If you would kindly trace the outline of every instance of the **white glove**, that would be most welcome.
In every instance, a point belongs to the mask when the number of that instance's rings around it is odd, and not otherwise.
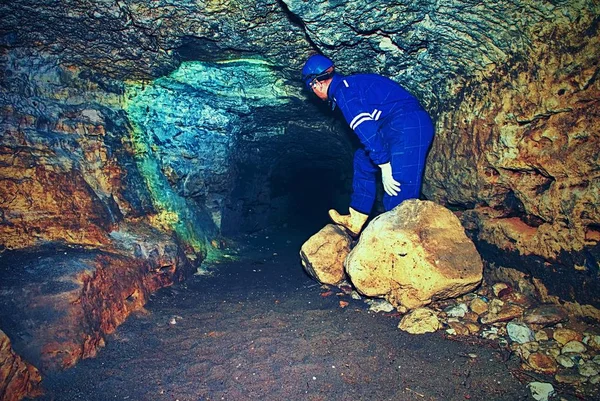
[[[384,189],[387,194],[391,196],[397,196],[400,191],[400,183],[395,180],[392,175],[392,170],[391,163],[389,162],[379,166],[382,172],[382,178]]]

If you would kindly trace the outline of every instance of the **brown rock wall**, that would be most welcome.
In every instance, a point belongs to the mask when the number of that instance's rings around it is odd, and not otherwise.
[[[457,105],[441,115],[438,121],[436,137],[430,156],[424,191],[428,197],[475,211],[479,239],[522,255],[535,255],[555,260],[561,252],[579,251],[597,245],[600,228],[600,162],[597,155],[600,144],[600,90],[598,56],[600,41],[597,18],[591,11],[576,21],[563,20],[538,26],[539,40],[531,44],[528,57],[493,67],[459,94]]]
[[[15,349],[43,371],[71,367],[81,359],[95,356],[99,348],[103,347],[105,336],[113,332],[133,312],[142,310],[150,294],[183,278],[192,272],[192,266],[185,258],[182,248],[170,245],[170,236],[157,235],[155,230],[153,236],[145,238],[154,244],[152,249],[143,250],[144,244],[138,244],[138,258],[119,252],[80,251],[50,252],[46,254],[27,254],[13,253],[5,257],[14,261],[11,266],[0,270],[3,283],[0,302],[4,309],[0,312],[0,320],[6,324],[5,332],[15,334]],[[145,257],[141,254],[147,252],[152,256]]]

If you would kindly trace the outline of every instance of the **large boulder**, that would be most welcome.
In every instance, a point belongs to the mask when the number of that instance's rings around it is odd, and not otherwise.
[[[334,285],[339,283],[346,278],[344,270],[344,260],[350,252],[352,240],[339,226],[332,224],[328,224],[322,229],[307,240],[301,248],[300,254],[303,266],[306,272],[321,283]]]
[[[358,291],[368,296],[383,297],[395,306],[412,309],[428,304],[434,299],[441,299],[459,296],[477,287],[482,279],[483,267],[481,259],[473,243],[466,235],[457,217],[446,208],[430,201],[415,200],[406,200],[394,209],[375,218],[364,230],[357,244],[347,257],[345,264],[347,273]]]

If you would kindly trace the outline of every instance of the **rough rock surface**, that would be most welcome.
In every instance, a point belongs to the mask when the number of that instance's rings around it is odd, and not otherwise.
[[[472,241],[466,236],[458,218],[447,209],[430,201],[422,201],[414,199],[405,201],[394,209],[377,217],[364,229],[358,242],[346,259],[346,270],[352,282],[360,292],[369,296],[384,297],[395,306],[411,309],[428,304],[434,299],[441,299],[461,295],[473,289],[481,282],[483,265]]]
[[[333,224],[329,224],[317,233],[310,237],[302,246],[300,253],[302,264],[307,273],[322,283],[327,284],[338,284],[346,278],[344,267],[344,261],[350,252],[352,240],[346,232],[337,225]]]
[[[183,278],[185,274],[190,274],[192,265],[187,260],[181,247],[173,244],[170,237],[148,226],[144,231],[136,225],[137,232],[129,232],[124,228],[114,233],[121,239],[120,245],[123,249],[115,248],[104,251],[48,248],[45,253],[8,252],[0,257],[0,275],[2,283],[0,287],[0,321],[5,331],[13,340],[13,347],[18,353],[43,371],[73,366],[80,359],[94,356],[104,344],[105,335],[112,333],[131,313],[142,309],[150,294]]]
[[[493,248],[500,250],[493,254],[500,264],[514,266],[527,266],[527,271],[544,280],[554,294],[567,299],[574,295],[581,302],[598,306],[599,283],[595,273],[598,269],[600,232],[598,224],[600,217],[598,190],[600,183],[600,164],[597,151],[600,146],[600,84],[598,78],[598,50],[600,43],[597,18],[599,11],[597,2],[588,9],[581,9],[576,13],[554,14],[552,21],[538,26],[537,39],[531,44],[527,56],[493,68],[460,90],[459,103],[440,114],[425,180],[424,193],[433,200],[465,208],[464,221],[478,243],[490,245],[485,251],[491,259]]]
[[[0,4],[0,249],[22,249],[49,243],[88,249],[116,247],[111,231],[125,220],[146,216],[182,241],[189,259],[199,262],[205,257],[207,237],[220,225],[233,231],[238,218],[244,231],[258,230],[269,223],[269,216],[294,216],[311,201],[331,208],[339,196],[313,197],[333,189],[347,195],[352,146],[325,106],[307,100],[296,77],[306,56],[318,50],[336,59],[342,72],[374,71],[390,76],[417,95],[436,118],[436,138],[429,157],[423,192],[429,199],[463,211],[463,222],[485,256],[526,271],[540,281],[533,289],[557,304],[558,298],[581,301],[564,305],[600,320],[598,261],[600,257],[598,130],[598,54],[600,5],[594,0],[567,2],[484,1],[480,2],[415,0],[411,2],[379,1],[166,1],[14,0]],[[238,86],[240,76],[222,64],[231,62],[242,69],[241,76],[257,77],[248,65],[260,64],[276,76],[277,87],[286,87],[285,108],[267,106]],[[214,73],[199,91],[187,82],[149,81],[174,73],[184,60],[212,65]],[[127,102],[128,87],[149,94],[134,119]],[[185,103],[194,104],[188,116]]]
[[[42,392],[40,387],[41,377],[37,369],[30,364],[26,362],[19,356],[15,354],[11,346],[10,338],[0,329],[0,400],[5,401],[15,401],[27,397],[35,397],[41,395]]]

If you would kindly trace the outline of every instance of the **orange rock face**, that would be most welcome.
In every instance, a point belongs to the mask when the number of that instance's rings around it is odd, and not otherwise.
[[[41,377],[36,368],[21,359],[12,349],[10,340],[2,330],[0,330],[0,400],[5,401],[14,401],[22,399],[26,397],[35,397],[43,394],[40,387]]]
[[[479,240],[522,256],[533,255],[552,261],[565,252],[577,252],[598,246],[600,223],[600,163],[597,156],[600,145],[600,83],[597,64],[600,36],[593,15],[584,14],[578,22],[557,19],[555,23],[539,27],[538,38],[527,58],[513,61],[493,68],[461,93],[459,103],[440,116],[427,170],[424,191],[428,198],[455,205],[465,205],[465,216]],[[571,266],[580,270],[586,266]]]
[[[21,356],[43,372],[72,366],[81,359],[94,356],[103,345],[105,336],[115,330],[131,313],[142,309],[151,293],[180,279],[191,272],[191,264],[182,252],[187,245],[179,242],[169,230],[157,229],[148,224],[149,219],[138,217],[148,211],[145,203],[139,211],[127,199],[139,199],[134,191],[147,191],[135,167],[126,136],[111,144],[107,126],[100,108],[57,107],[42,117],[30,115],[11,106],[4,106],[0,111],[0,216],[0,285],[0,312],[7,327],[1,327],[13,341],[11,348],[6,336],[0,338],[2,365],[0,377],[0,393],[6,389],[12,395],[0,394],[0,400],[11,400],[35,395],[40,376],[35,367],[22,363]],[[126,155],[131,171],[119,165],[118,155]],[[134,189],[126,187],[123,180],[136,174]],[[19,357],[11,350],[18,350]]]
[[[99,246],[107,243],[106,233],[112,221],[107,199],[115,199],[124,210],[128,210],[127,202],[122,199],[120,192],[122,171],[117,166],[116,161],[109,156],[108,148],[99,134],[98,126],[86,120],[84,114],[76,116],[65,116],[53,125],[45,128],[49,130],[48,134],[29,135],[25,132],[39,130],[42,124],[52,124],[34,116],[20,114],[7,105],[1,112],[5,124],[10,127],[0,144],[0,209],[3,213],[3,220],[0,226],[0,241],[5,248],[18,249],[53,242],[86,246]]]
[[[10,276],[3,288],[7,294],[0,298],[0,303],[8,308],[2,314],[11,313],[17,327],[10,328],[13,332],[27,333],[28,342],[17,344],[25,357],[44,371],[71,367],[81,359],[95,356],[98,349],[104,346],[104,337],[113,332],[132,313],[142,309],[150,294],[180,279],[185,272],[186,263],[181,252],[175,249],[162,254],[154,259],[133,258],[122,254],[93,251],[72,251],[35,256],[13,257],[15,271],[25,272]],[[13,299],[13,294],[28,294],[20,299]],[[33,326],[26,321],[35,321]]]

